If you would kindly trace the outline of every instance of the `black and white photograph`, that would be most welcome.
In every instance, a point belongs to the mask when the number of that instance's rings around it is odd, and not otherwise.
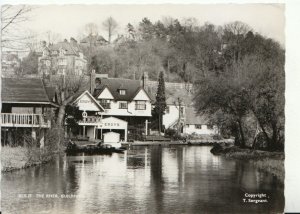
[[[91,214],[102,213],[123,214],[148,213],[159,214],[226,213],[230,214],[253,213],[285,213],[287,200],[285,195],[286,177],[286,93],[286,7],[285,3],[203,4],[86,4],[83,0],[81,4],[1,4],[1,204],[0,211],[4,214],[51,214]]]

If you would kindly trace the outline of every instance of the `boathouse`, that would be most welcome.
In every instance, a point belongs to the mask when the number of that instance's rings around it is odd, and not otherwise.
[[[1,145],[23,145],[27,142],[25,138],[29,136],[38,141],[41,147],[43,147],[45,139],[44,139],[47,129],[51,128],[51,122],[49,116],[53,110],[57,107],[56,102],[56,96],[55,89],[44,84],[43,79],[29,78],[2,78],[1,95],[1,101],[2,105],[1,112]]]
[[[127,137],[128,127],[127,121],[125,121],[115,117],[105,115],[105,110],[99,102],[99,101],[94,98],[89,91],[85,91],[72,103],[77,106],[81,112],[82,111],[83,120],[79,122],[80,129],[78,134],[85,137],[88,137],[88,140],[92,141],[99,140],[103,140],[105,135],[107,140],[110,135],[105,134],[113,131],[113,132],[119,134],[119,141],[124,140],[122,141],[127,141]],[[112,139],[117,139],[114,135]]]
[[[119,78],[108,78],[108,74],[96,74],[93,70],[91,77],[90,91],[83,92],[73,103],[73,104],[77,105],[82,112],[84,120],[79,122],[80,128],[80,135],[87,136],[91,140],[103,139],[105,133],[110,132],[120,133],[120,141],[127,141],[128,138],[133,139],[148,134],[149,130],[148,124],[151,117],[152,105],[152,99],[143,87],[142,81],[127,79]]]

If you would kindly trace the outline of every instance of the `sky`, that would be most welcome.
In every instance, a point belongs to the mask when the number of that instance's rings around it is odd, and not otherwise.
[[[118,33],[123,33],[126,26],[129,22],[136,26],[144,17],[148,17],[153,22],[166,17],[172,17],[181,20],[185,18],[194,17],[198,20],[200,25],[209,22],[218,25],[222,25],[234,21],[241,21],[246,23],[257,32],[263,35],[274,39],[284,46],[285,38],[284,32],[285,24],[285,8],[283,4],[205,4],[188,4],[184,5],[168,4],[162,4],[158,5],[36,5],[34,10],[32,11],[30,20],[22,26],[31,30],[41,35],[46,35],[45,32],[49,31],[60,34],[63,39],[73,37],[77,38],[82,32],[84,25],[91,22],[98,24],[100,27],[100,34],[107,38],[106,34],[101,27],[103,22],[107,17],[111,16],[119,23]]]

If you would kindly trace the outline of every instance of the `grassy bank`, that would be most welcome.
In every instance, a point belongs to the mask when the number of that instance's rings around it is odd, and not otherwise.
[[[237,159],[242,160],[249,160],[259,169],[270,173],[277,177],[283,184],[284,180],[284,173],[285,175],[284,166],[284,153],[282,152],[273,152],[257,150],[247,149],[248,148],[242,149],[241,148],[234,146],[230,146],[220,145],[218,144],[213,147],[211,151],[213,154],[225,156],[227,158]]]
[[[5,146],[6,147],[1,147],[1,172],[6,172],[14,170],[26,168],[32,166],[38,165],[47,162],[53,158],[53,153],[48,153],[45,149],[35,148],[17,147],[13,147]]]

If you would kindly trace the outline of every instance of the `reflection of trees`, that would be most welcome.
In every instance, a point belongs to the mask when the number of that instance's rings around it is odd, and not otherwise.
[[[151,195],[152,197],[153,195],[156,206],[156,210],[153,210],[154,213],[161,213],[163,208],[163,197],[164,181],[162,175],[162,148],[159,146],[153,146],[151,149],[151,154],[150,152],[151,160],[151,164],[150,162],[151,170]]]
[[[183,149],[182,147],[178,147],[177,150],[177,156],[178,172],[178,183],[181,184],[184,182],[184,171],[183,156]]]

